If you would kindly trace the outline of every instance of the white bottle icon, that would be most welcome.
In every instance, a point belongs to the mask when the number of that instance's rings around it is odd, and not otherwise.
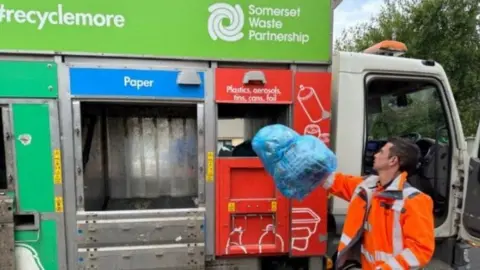
[[[25,244],[16,244],[15,247],[16,265],[16,269],[21,270],[44,270],[44,268],[41,262],[37,252],[30,246]]]
[[[225,250],[225,254],[229,254],[229,250],[231,246],[238,246],[246,255],[247,253],[247,251],[245,246],[243,245],[242,240],[243,234],[245,230],[240,226],[233,229],[229,235],[229,237],[226,244]]]
[[[297,98],[304,111],[309,119],[311,123],[317,123],[321,121],[330,117],[330,112],[326,111],[323,106],[314,88],[310,87],[305,87],[304,85],[300,85],[300,90],[298,93]]]
[[[316,124],[309,124],[305,127],[304,131],[304,135],[311,135],[315,137],[320,138],[321,134],[322,134],[320,126]]]
[[[277,241],[279,241],[280,247],[282,253],[284,250],[284,241],[281,235],[277,234],[274,226],[272,225],[274,224],[267,224],[264,230],[262,231],[264,232],[260,237],[258,243],[259,248],[259,252],[260,254],[262,253],[262,249],[263,241],[264,237],[271,233],[275,235],[276,242]]]

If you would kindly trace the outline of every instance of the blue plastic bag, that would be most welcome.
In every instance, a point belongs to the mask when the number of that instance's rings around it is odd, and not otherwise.
[[[283,153],[287,146],[300,136],[297,132],[283,125],[276,124],[267,126],[259,130],[252,140],[252,147],[254,151],[260,159],[268,173],[272,176],[274,175],[274,168],[276,163],[279,162],[283,155]]]
[[[337,167],[336,155],[319,139],[310,135],[300,135],[293,130],[285,126],[276,124],[264,127],[255,135],[252,141],[252,145],[253,149],[262,162],[266,170],[274,179],[276,186],[285,197],[301,200],[317,187],[325,177],[334,172]]]

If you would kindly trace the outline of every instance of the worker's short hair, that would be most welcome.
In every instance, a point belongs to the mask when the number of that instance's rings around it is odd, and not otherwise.
[[[420,150],[418,146],[410,141],[406,139],[398,137],[392,137],[388,139],[388,142],[392,144],[392,146],[390,149],[390,157],[396,156],[398,158],[399,166],[399,170],[403,172],[404,171],[410,174],[416,170],[420,157]]]

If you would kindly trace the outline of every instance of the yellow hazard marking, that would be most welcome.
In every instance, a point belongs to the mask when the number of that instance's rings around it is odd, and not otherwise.
[[[228,205],[228,211],[231,212],[235,212],[236,205],[235,202],[229,202]]]
[[[55,199],[55,212],[62,212],[64,211],[63,198],[64,197],[56,196]]]
[[[277,210],[277,201],[272,201],[271,204],[271,210],[272,212],[276,212]]]
[[[206,182],[213,182],[214,180],[214,152],[207,152],[207,163],[206,178]]]
[[[62,184],[62,171],[61,156],[61,152],[59,149],[55,149],[53,152],[54,174],[53,176],[54,184]]]

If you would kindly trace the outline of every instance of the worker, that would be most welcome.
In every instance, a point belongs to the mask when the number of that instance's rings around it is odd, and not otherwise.
[[[336,173],[329,175],[321,185],[332,194],[350,202],[336,256],[335,269],[363,269],[386,270],[417,269],[424,266],[430,261],[434,251],[435,243],[433,209],[433,202],[430,197],[407,183],[408,173],[414,172],[418,163],[420,152],[416,145],[404,139],[395,137],[390,139],[374,157],[374,168],[378,175],[372,175],[365,177],[359,177]]]

